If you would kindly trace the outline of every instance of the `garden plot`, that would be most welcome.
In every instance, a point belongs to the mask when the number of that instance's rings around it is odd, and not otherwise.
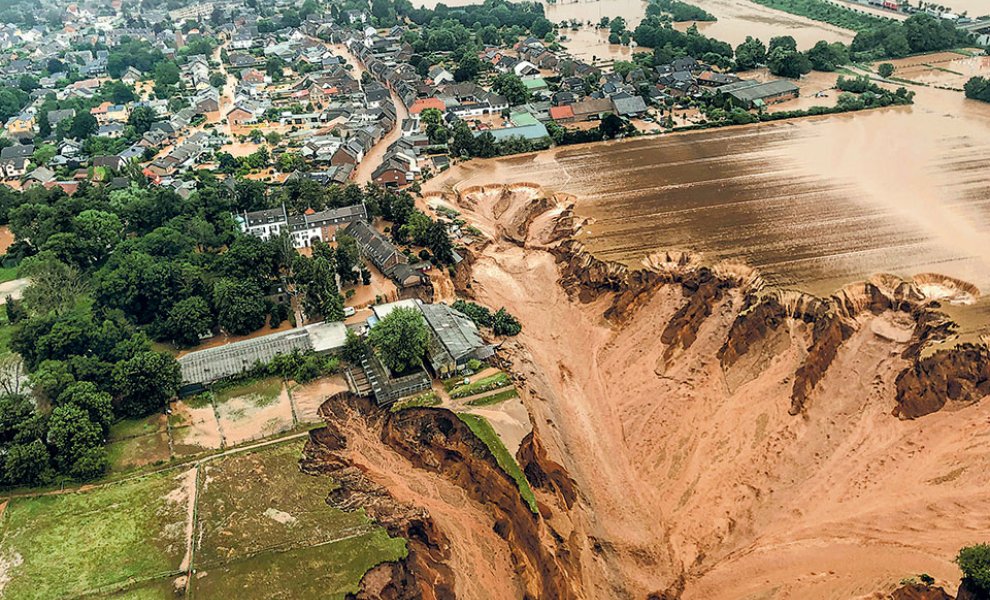
[[[317,411],[326,399],[335,394],[348,391],[347,383],[341,375],[334,376],[324,377],[305,384],[299,384],[291,388],[290,394],[296,417],[298,423],[316,423],[321,421]]]
[[[295,426],[289,395],[281,380],[273,377],[216,392],[214,401],[219,422],[225,445],[229,447],[244,442],[274,435],[291,429]]]
[[[172,438],[174,456],[179,457],[199,454],[211,450],[221,449],[223,440],[213,407],[208,396],[206,394],[175,402],[172,406],[172,413],[169,417],[169,422]]]

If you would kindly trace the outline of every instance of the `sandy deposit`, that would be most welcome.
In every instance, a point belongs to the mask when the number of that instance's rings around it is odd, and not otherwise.
[[[233,446],[243,442],[270,436],[291,429],[294,424],[289,393],[283,384],[277,397],[270,400],[257,394],[250,394],[234,397],[219,403],[217,407],[220,428],[226,446]]]
[[[725,368],[717,357],[744,305],[743,290],[733,286],[711,297],[705,312],[688,322],[685,311],[697,297],[675,284],[659,285],[634,298],[612,322],[602,316],[615,306],[612,292],[549,284],[565,274],[548,249],[561,210],[543,204],[521,243],[513,237],[525,215],[525,197],[517,188],[508,207],[490,189],[461,203],[461,210],[496,240],[473,260],[470,293],[486,305],[505,306],[523,321],[524,332],[504,348],[525,381],[521,395],[542,445],[575,481],[579,498],[570,510],[558,505],[546,523],[565,539],[579,566],[575,588],[582,597],[640,598],[663,591],[685,598],[848,598],[893,589],[903,577],[926,571],[954,590],[959,574],[951,559],[959,547],[983,539],[990,523],[990,500],[983,475],[990,464],[990,448],[976,442],[990,421],[990,402],[964,404],[907,422],[893,417],[896,378],[909,366],[902,313],[855,310],[844,326],[850,329],[796,416],[789,414],[793,384],[819,335],[808,322],[787,319],[775,336],[760,337],[739,361]],[[694,269],[689,255],[677,255],[668,268]],[[671,324],[679,321],[687,324],[670,336]],[[452,535],[454,547],[462,545],[460,535]]]
[[[326,399],[338,393],[348,391],[348,385],[342,376],[336,375],[318,379],[309,383],[296,385],[290,388],[290,395],[297,422],[302,423],[314,423],[320,420],[318,412],[320,407]]]

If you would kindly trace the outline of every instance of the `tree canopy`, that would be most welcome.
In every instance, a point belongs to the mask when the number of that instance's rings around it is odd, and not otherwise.
[[[369,333],[368,338],[369,343],[375,350],[382,361],[394,374],[401,374],[419,365],[427,349],[428,335],[424,318],[421,312],[413,308],[398,308],[393,310],[374,326]]]

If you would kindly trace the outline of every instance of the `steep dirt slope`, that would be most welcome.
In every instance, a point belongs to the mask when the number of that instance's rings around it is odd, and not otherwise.
[[[460,281],[463,292],[492,307],[505,306],[525,323],[522,335],[502,347],[525,382],[523,396],[543,450],[573,480],[577,497],[568,510],[560,493],[543,496],[557,508],[546,522],[576,557],[582,597],[644,598],[851,597],[892,590],[903,576],[927,571],[952,589],[959,573],[950,560],[960,546],[982,539],[990,522],[990,502],[984,475],[990,465],[990,447],[986,443],[990,402],[979,402],[986,384],[982,350],[965,356],[935,355],[939,368],[925,367],[917,352],[927,309],[918,285],[884,279],[848,287],[829,299],[762,291],[754,274],[721,266],[705,271],[692,256],[676,253],[656,258],[644,272],[597,261],[561,238],[560,218],[568,214],[558,203],[528,202],[513,189],[513,204],[506,208],[499,194],[486,187],[484,195],[459,202],[462,209],[493,233],[493,241],[471,257],[471,277]],[[932,404],[949,380],[959,381],[950,412]],[[908,421],[902,405],[924,405],[923,417]]]

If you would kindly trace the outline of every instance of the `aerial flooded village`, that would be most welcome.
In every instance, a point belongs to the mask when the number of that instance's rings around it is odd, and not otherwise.
[[[0,597],[15,600],[64,598],[217,599],[778,599],[977,600],[990,598],[990,444],[990,177],[990,5],[980,0],[560,0],[173,0],[6,0],[0,4]]]

